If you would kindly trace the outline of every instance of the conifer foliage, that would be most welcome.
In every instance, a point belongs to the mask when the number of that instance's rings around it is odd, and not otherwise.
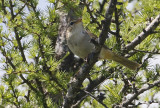
[[[0,78],[0,107],[3,108],[7,107],[24,108],[62,108],[80,107],[103,108],[139,107],[156,105],[154,106],[160,106],[160,99],[158,98],[160,94],[159,85],[160,87],[160,64],[152,63],[151,60],[159,59],[160,49],[160,1],[158,0],[48,0],[48,5],[43,12],[38,6],[39,0],[1,0],[0,5],[0,73],[4,73]],[[66,30],[70,21],[81,17],[85,28],[97,36],[98,40],[90,40],[96,45],[96,51],[88,55],[88,57],[83,60],[74,56],[72,52],[68,48],[66,44]],[[115,62],[108,60],[102,60],[97,62],[98,53],[103,45],[105,45],[116,53],[140,64],[141,64],[141,67],[135,71],[129,69]]]

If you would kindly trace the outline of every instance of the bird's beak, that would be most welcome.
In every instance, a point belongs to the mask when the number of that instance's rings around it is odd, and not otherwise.
[[[82,22],[82,18],[79,19],[75,22],[76,24],[80,22]]]

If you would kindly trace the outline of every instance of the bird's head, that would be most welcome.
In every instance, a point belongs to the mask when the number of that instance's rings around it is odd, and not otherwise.
[[[83,29],[83,25],[81,17],[80,19],[74,20],[70,22],[67,30],[70,32],[72,32],[72,33],[78,30],[78,31],[82,29]]]

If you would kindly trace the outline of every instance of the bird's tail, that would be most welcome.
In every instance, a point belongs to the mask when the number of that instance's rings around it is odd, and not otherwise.
[[[129,68],[133,70],[135,70],[140,67],[140,64],[137,63],[133,61],[128,60],[128,59],[117,54],[116,54],[107,48],[103,47],[100,53],[100,58],[103,59],[108,59],[113,60]]]

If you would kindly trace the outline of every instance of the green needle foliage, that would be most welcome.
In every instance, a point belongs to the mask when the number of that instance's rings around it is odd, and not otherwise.
[[[58,42],[66,45],[66,41],[60,42],[64,39],[60,39],[61,22],[62,21],[60,12],[67,13],[66,16],[72,9],[76,17],[81,17],[85,28],[98,37],[103,29],[102,27],[109,0],[48,0],[48,5],[43,12],[37,7],[40,0],[1,0],[0,3],[0,67],[5,73],[0,78],[0,107],[3,108],[7,107],[26,108],[57,108],[62,107],[65,102],[65,99],[70,91],[68,89],[68,85],[71,85],[70,80],[74,78],[82,65],[87,61],[84,60],[81,64],[80,60],[72,56],[66,64],[73,64],[65,70],[60,70],[61,65],[66,59],[72,55],[66,47],[64,49],[64,56],[59,59],[57,57],[56,46]],[[154,103],[160,105],[160,100],[157,99],[159,91],[159,84],[155,83],[155,81],[159,81],[160,66],[158,64],[151,66],[149,62],[156,55],[160,54],[160,26],[153,27],[153,31],[148,34],[145,40],[139,42],[135,47],[130,50],[126,49],[126,46],[132,42],[142,32],[146,33],[145,29],[156,17],[160,12],[160,0],[118,0],[113,14],[109,34],[107,40],[105,41],[105,45],[120,55],[128,57],[130,60],[138,62],[141,66],[140,70],[134,71],[130,70],[115,62],[106,60],[98,63],[92,68],[89,75],[80,87],[80,91],[76,91],[78,96],[85,93],[85,97],[73,97],[74,102],[68,104],[76,105],[76,107],[97,108],[107,107],[111,108],[115,106],[121,105],[132,98],[128,97],[137,94],[125,107],[131,106],[134,107],[143,107],[143,103],[148,105]],[[143,88],[150,87],[141,92],[139,91]],[[101,82],[100,78],[105,78]],[[160,25],[160,17],[158,21]],[[97,87],[93,85],[97,83]],[[87,87],[91,87],[88,91]],[[68,18],[65,23],[68,23]],[[134,8],[128,7],[129,5]]]

